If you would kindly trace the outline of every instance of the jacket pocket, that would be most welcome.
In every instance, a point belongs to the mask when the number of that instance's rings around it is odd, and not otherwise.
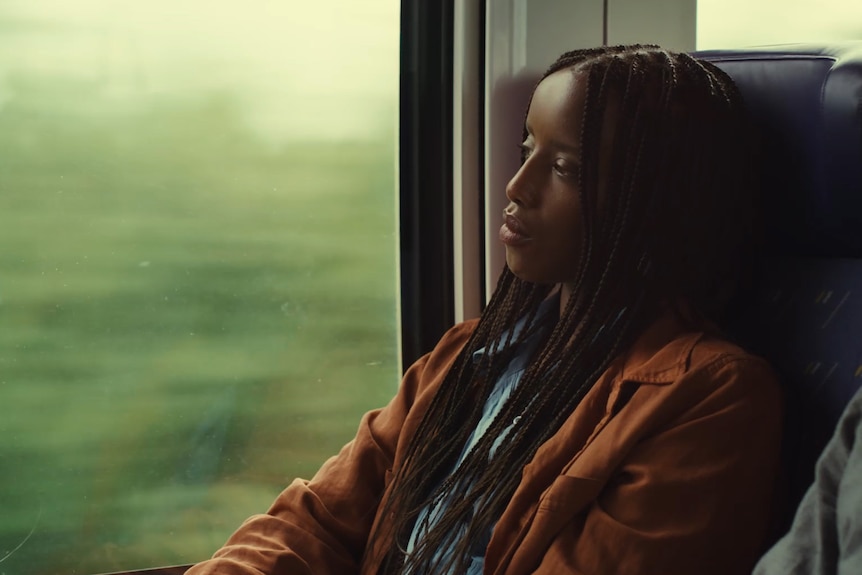
[[[598,496],[604,486],[604,482],[596,479],[566,475],[559,475],[540,498],[536,511],[505,572],[510,573],[532,573],[539,565],[555,538],[564,530],[573,525]]]

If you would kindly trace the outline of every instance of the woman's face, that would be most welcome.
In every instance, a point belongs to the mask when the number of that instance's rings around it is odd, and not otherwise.
[[[505,244],[507,265],[515,275],[524,280],[541,284],[568,283],[574,281],[577,273],[582,242],[582,226],[578,184],[581,127],[584,104],[583,82],[579,81],[579,75],[569,70],[561,70],[545,78],[536,88],[528,112],[526,122],[527,138],[522,144],[525,162],[507,185],[506,192],[509,203],[504,212],[504,223],[500,230],[500,239]]]

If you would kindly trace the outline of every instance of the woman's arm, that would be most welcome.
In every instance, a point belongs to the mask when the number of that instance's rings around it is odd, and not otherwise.
[[[296,480],[280,494],[266,514],[253,516],[243,523],[211,560],[196,565],[186,575],[274,575],[284,573],[294,575],[341,575],[357,572],[375,515],[398,449],[407,438],[401,437],[404,423],[413,408],[436,389],[436,383],[443,376],[466,341],[475,323],[457,325],[447,332],[432,352],[419,360],[407,371],[397,394],[385,408],[367,413],[362,419],[356,436],[338,455],[328,460],[310,481]]]

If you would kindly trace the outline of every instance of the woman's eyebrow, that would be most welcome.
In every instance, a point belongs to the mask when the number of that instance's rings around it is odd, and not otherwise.
[[[556,139],[550,139],[549,143],[551,147],[559,151],[565,152],[576,156],[580,156],[580,145],[569,143]],[[528,122],[525,122],[525,129],[528,139],[537,139],[531,127]]]
[[[554,148],[560,151],[566,152],[579,157],[580,151],[580,147],[581,146],[557,140],[551,140],[550,145]]]

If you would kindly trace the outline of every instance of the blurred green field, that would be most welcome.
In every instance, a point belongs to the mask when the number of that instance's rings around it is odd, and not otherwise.
[[[354,434],[360,413],[386,402],[398,382],[396,322],[396,206],[393,125],[386,125],[363,141],[270,143],[243,124],[240,103],[228,91],[184,100],[150,100],[147,105],[116,110],[96,98],[61,85],[36,87],[0,108],[0,505],[0,575],[87,574],[191,562],[209,556],[247,515],[262,511],[294,476],[308,476]]]

